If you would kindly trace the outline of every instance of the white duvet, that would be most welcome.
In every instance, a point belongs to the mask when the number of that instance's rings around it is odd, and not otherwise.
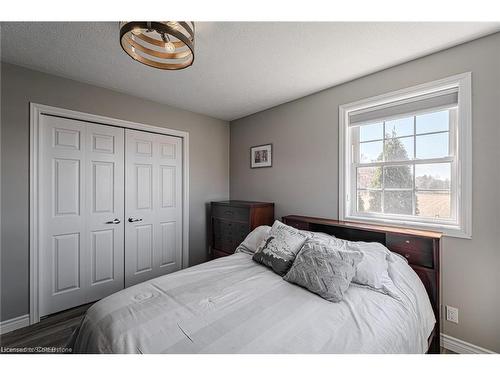
[[[298,286],[288,283],[269,269],[254,262],[249,254],[237,253],[128,288],[99,301],[90,308],[74,338],[74,352],[109,353],[426,353],[427,340],[433,328],[435,320],[428,297],[419,278],[403,259],[394,256],[396,261],[389,263],[389,274],[397,288],[399,298],[394,298],[376,291],[351,284],[342,303],[332,303]]]

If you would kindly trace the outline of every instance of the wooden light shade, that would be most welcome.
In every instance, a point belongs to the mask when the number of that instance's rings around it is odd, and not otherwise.
[[[124,51],[135,60],[152,67],[165,70],[176,70],[183,69],[192,65],[194,61],[194,23],[183,21],[131,21],[131,22],[120,22],[120,42]]]

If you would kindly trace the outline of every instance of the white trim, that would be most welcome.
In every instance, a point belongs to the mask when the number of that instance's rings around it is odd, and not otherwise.
[[[30,103],[30,194],[30,199],[29,208],[30,212],[29,223],[29,242],[30,254],[29,258],[30,276],[30,309],[29,307],[30,325],[39,322],[39,267],[38,246],[39,232],[38,228],[39,216],[38,203],[39,205],[38,186],[38,172],[39,166],[38,162],[39,144],[39,118],[42,109],[35,105]]]
[[[190,166],[189,157],[189,132],[183,132],[184,136],[182,137],[183,147],[183,169],[182,167],[183,175],[183,245],[182,264],[182,268],[186,268],[189,267],[189,227],[190,229],[189,220],[189,211],[190,207],[189,202],[189,164]]]
[[[4,321],[0,322],[0,334],[4,334],[27,326],[30,324],[30,318],[28,314],[25,315],[20,316]]]
[[[1,191],[2,181],[2,177],[1,159],[2,161],[1,152],[2,137],[1,114],[1,98],[0,101],[0,258],[1,260],[2,248],[2,222],[1,218],[2,214],[2,196]],[[1,85],[1,63],[0,66],[0,99],[2,94]],[[1,277],[0,280],[0,293],[2,289],[1,287],[2,285]],[[0,59],[1,57],[1,39],[0,41]],[[0,30],[0,40],[1,38],[1,28]],[[0,326],[1,328],[1,324],[0,322]],[[1,268],[1,263],[0,266]]]
[[[182,131],[138,123],[55,107],[30,102],[30,231],[30,308],[29,320],[31,324],[39,322],[39,264],[38,253],[39,231],[38,227],[39,215],[38,205],[39,201],[38,193],[39,145],[39,136],[40,116],[44,114],[97,123],[125,128],[145,131],[179,137],[183,143],[183,223],[182,268],[187,268],[189,264],[189,133]]]
[[[377,222],[389,225],[402,225],[414,228],[435,230],[439,230],[448,236],[470,239],[472,234],[472,120],[471,97],[471,71],[438,80],[403,89],[339,106],[339,220],[345,220],[365,222]],[[457,182],[454,188],[459,190],[455,195],[460,203],[460,210],[457,214],[458,225],[439,224],[430,222],[413,222],[408,218],[401,220],[386,218],[367,217],[358,215],[350,215],[348,199],[352,201],[355,197],[348,197],[351,193],[349,188],[352,183],[350,173],[350,157],[346,148],[349,144],[349,116],[352,112],[365,110],[375,106],[382,106],[395,101],[407,100],[416,96],[427,95],[439,90],[441,92],[450,89],[458,89],[458,130],[455,135],[457,148],[456,170]]]
[[[496,352],[481,347],[467,342],[445,334],[441,333],[441,346],[449,350],[459,354],[496,354]]]
[[[458,238],[469,239],[472,238],[466,234],[455,226],[448,226],[444,224],[435,224],[420,222],[416,223],[408,220],[400,220],[396,219],[392,220],[388,218],[376,218],[368,216],[347,216],[347,215],[343,218],[338,220],[343,220],[353,222],[365,223],[374,224],[381,224],[387,226],[400,227],[407,227],[413,229],[423,230],[430,231],[438,231],[444,233],[446,236]]]

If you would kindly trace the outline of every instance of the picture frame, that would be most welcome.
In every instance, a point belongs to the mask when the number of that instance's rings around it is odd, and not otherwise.
[[[252,169],[257,168],[268,168],[272,167],[272,143],[268,144],[253,146],[250,149],[250,166]]]

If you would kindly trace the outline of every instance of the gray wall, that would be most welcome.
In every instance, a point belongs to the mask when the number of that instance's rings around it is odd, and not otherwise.
[[[459,324],[444,322],[443,329],[444,333],[500,353],[500,166],[500,32],[493,35],[471,42],[340,85],[307,97],[231,122],[230,181],[230,195],[232,199],[275,201],[277,218],[288,214],[301,214],[332,218],[338,218],[338,105],[472,70],[473,108],[473,240],[445,238],[443,242],[442,263],[442,302],[459,308]],[[249,147],[269,142],[274,144],[273,167],[264,169],[249,169]]]
[[[206,203],[212,200],[227,199],[229,194],[229,123],[219,120],[101,88],[3,63],[1,67],[2,110],[1,181],[2,222],[1,243],[1,301],[0,322],[29,312],[29,246],[28,242],[29,184],[29,101],[33,102],[137,122],[187,131],[190,135],[190,266],[207,260],[206,231]]]

